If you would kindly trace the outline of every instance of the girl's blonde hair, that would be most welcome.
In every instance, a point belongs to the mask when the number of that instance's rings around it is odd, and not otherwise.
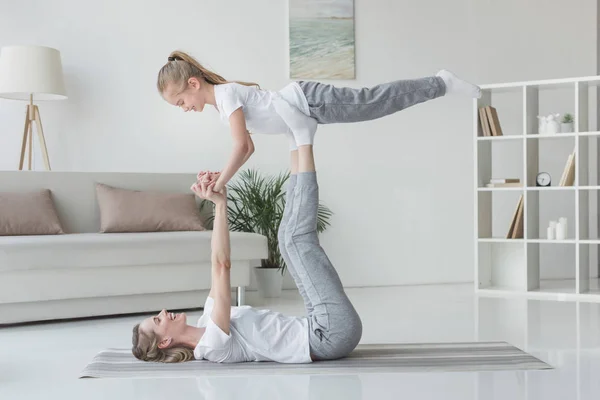
[[[194,77],[205,80],[207,83],[215,85],[229,83],[237,83],[248,86],[256,86],[260,88],[258,84],[252,82],[234,81],[230,82],[216,73],[209,70],[204,67],[194,58],[185,52],[179,51],[172,51],[168,58],[168,61],[160,70],[158,74],[157,85],[158,90],[162,95],[170,83],[179,86],[179,91],[183,91],[186,88],[188,79]]]
[[[185,347],[178,347],[163,349],[161,349],[157,346],[159,341],[156,335],[152,332],[149,334],[139,330],[140,324],[136,324],[133,329],[132,345],[132,354],[138,359],[144,361],[169,363],[173,363],[189,361],[194,358],[193,350]]]

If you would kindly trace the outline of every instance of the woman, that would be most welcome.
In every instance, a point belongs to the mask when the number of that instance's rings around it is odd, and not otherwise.
[[[173,314],[164,310],[134,327],[132,353],[141,361],[176,362],[200,359],[225,363],[256,361],[271,361],[285,363],[308,363],[314,361],[338,359],[347,356],[358,344],[362,335],[362,323],[355,309],[346,295],[338,275],[319,243],[317,233],[318,187],[312,145],[305,145],[291,152],[291,176],[288,184],[286,206],[278,234],[281,253],[304,301],[307,313],[305,317],[286,316],[273,311],[256,309],[248,306],[231,307],[230,266],[230,245],[227,221],[227,203],[225,190],[218,192],[213,191],[215,175],[199,173],[199,181],[191,187],[196,195],[215,203],[215,216],[212,237],[212,285],[203,312],[196,326],[187,325],[185,313]]]

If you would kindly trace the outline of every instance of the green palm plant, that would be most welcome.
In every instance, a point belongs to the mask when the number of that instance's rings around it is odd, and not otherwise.
[[[287,267],[279,250],[278,233],[279,226],[284,212],[286,200],[285,185],[290,176],[289,172],[279,174],[275,176],[263,177],[256,169],[249,169],[239,172],[236,178],[227,184],[229,230],[234,231],[257,233],[266,236],[268,243],[268,258],[261,260],[261,268],[280,268],[282,275]],[[317,232],[321,233],[330,225],[329,220],[333,214],[326,206],[318,204]],[[207,217],[207,223],[212,224],[214,219],[214,212]],[[204,201],[202,207],[213,203]]]

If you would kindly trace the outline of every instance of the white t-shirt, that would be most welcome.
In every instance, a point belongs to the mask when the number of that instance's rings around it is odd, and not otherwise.
[[[220,84],[214,86],[216,105],[221,120],[225,125],[230,126],[229,118],[232,113],[239,108],[243,108],[248,131],[254,134],[282,134],[293,133],[295,137],[313,138],[317,127],[316,120],[310,117],[308,101],[297,82],[292,82],[278,92],[260,89],[235,83]]]
[[[194,357],[220,363],[230,363],[256,361],[271,361],[283,363],[308,363],[312,362],[310,355],[308,329],[308,321],[306,317],[299,317],[285,316],[280,313],[268,310],[259,310],[249,306],[231,307],[230,334],[228,335],[215,324],[211,317],[214,301],[211,297],[207,297],[204,307],[204,311],[196,326],[205,328],[205,332],[194,350]]]

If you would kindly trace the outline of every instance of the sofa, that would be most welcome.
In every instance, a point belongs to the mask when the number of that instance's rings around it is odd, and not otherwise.
[[[154,191],[168,193],[191,193],[190,187],[196,178],[195,174],[175,173],[64,172],[46,171],[0,171],[0,192],[21,194],[43,189],[49,190],[64,232],[60,234],[6,235],[0,237],[0,325],[37,321],[139,313],[155,312],[164,308],[172,310],[196,308],[202,307],[211,285],[211,232],[209,224],[203,231],[100,232],[101,215],[96,190],[97,184],[136,191]],[[268,253],[266,237],[253,233],[231,232],[231,289],[236,289],[235,304],[243,305],[246,286],[250,285],[251,271]]]

